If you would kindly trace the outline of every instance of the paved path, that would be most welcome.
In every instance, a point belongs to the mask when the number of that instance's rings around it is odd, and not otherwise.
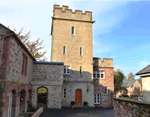
[[[39,117],[114,117],[114,109],[112,108],[90,108],[86,109],[82,108],[73,108],[75,109],[70,108],[54,109],[49,109],[45,108],[44,111],[44,113]]]

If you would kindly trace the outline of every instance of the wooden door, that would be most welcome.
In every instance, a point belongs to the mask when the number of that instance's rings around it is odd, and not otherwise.
[[[82,91],[79,89],[77,89],[75,94],[76,96],[76,105],[82,105]]]

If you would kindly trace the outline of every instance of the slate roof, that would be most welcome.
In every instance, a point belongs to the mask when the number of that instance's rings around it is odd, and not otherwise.
[[[125,80],[127,81],[123,80],[123,82],[122,86],[125,87],[132,87],[134,83],[136,80]]]
[[[148,66],[144,68],[135,74],[136,75],[138,75],[150,73],[150,65],[148,65]]]
[[[128,81],[123,81],[123,82],[122,86],[125,87],[127,87],[129,83]]]
[[[141,85],[142,85],[142,79],[140,77],[138,80]]]

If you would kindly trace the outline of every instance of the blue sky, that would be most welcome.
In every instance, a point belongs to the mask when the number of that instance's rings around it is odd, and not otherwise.
[[[56,0],[56,4],[64,5],[68,5],[70,9],[77,10],[75,9],[81,10],[84,12],[87,10],[93,12],[93,18],[96,22],[93,25],[93,56],[103,58],[114,58],[114,69],[122,69],[124,74],[127,76],[130,72],[136,73],[143,68],[150,64],[150,52],[149,54],[150,46],[150,17],[149,13],[150,9],[150,1],[141,1],[135,0],[129,1],[125,0],[121,0],[113,1],[115,0],[108,1],[88,0],[84,1],[74,0]],[[0,23],[10,27],[15,27],[19,30],[24,26],[24,32],[31,30],[31,36],[32,36],[31,40],[36,40],[34,39],[40,38],[44,40],[43,45],[44,43],[45,47],[43,51],[47,50],[47,56],[50,61],[51,43],[51,37],[50,33],[51,27],[51,20],[53,9],[53,5],[55,4],[55,0],[15,0],[11,1],[9,0],[5,0],[0,2]]]

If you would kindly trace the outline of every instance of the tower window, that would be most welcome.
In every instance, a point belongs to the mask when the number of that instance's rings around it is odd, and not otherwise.
[[[80,67],[80,76],[82,73],[82,67]]]
[[[72,35],[74,35],[75,31],[74,27],[72,27]]]
[[[82,47],[80,47],[80,55],[82,55]]]
[[[63,99],[66,99],[66,88],[64,88],[63,91]]]
[[[63,50],[63,54],[66,54],[66,47],[64,45]]]

